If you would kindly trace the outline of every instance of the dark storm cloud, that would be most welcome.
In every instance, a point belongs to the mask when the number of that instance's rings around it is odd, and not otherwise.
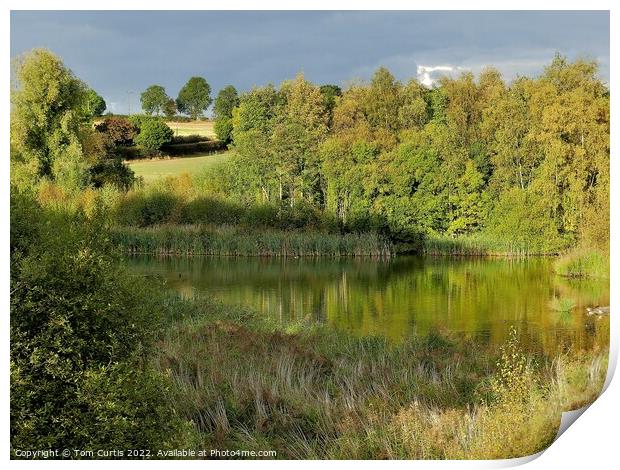
[[[378,66],[385,65],[400,79],[415,77],[428,81],[447,71],[471,70],[477,72],[487,65],[495,65],[509,80],[518,75],[537,75],[557,51],[571,58],[583,56],[600,61],[602,79],[609,81],[609,14],[605,12],[164,12],[11,12],[11,55],[15,56],[36,47],[45,47],[57,53],[74,72],[102,95],[114,111],[127,111],[127,92],[132,91],[132,108],[138,106],[138,93],[151,84],[162,84],[172,97],[191,75],[205,76],[215,92],[230,83],[242,91],[267,82],[279,83],[301,71],[313,82],[344,84],[353,79],[367,79]]]

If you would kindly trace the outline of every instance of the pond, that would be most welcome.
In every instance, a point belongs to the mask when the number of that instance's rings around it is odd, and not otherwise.
[[[176,258],[175,257],[129,257],[126,262],[134,273],[161,276],[169,287],[186,296],[207,294],[226,303],[248,306],[283,323],[302,320],[315,320],[355,335],[379,335],[398,342],[413,333],[423,335],[436,331],[472,337],[478,341],[492,345],[503,344],[511,326],[516,327],[523,343],[530,349],[549,353],[568,349],[588,349],[597,341],[608,341],[609,318],[585,315],[586,306],[609,305],[609,281],[567,280],[554,274],[550,258],[509,259],[493,258],[398,257],[388,259],[354,258],[329,259],[325,258],[302,259],[211,257]]]

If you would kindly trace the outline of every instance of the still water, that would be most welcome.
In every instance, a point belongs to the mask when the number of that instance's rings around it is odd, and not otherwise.
[[[135,273],[162,277],[169,287],[186,296],[207,294],[225,303],[245,305],[282,322],[301,320],[317,320],[355,335],[381,335],[393,341],[400,341],[412,333],[424,335],[432,331],[452,332],[460,336],[470,336],[485,344],[501,344],[506,340],[510,327],[515,326],[528,349],[550,352],[568,348],[574,349],[589,348],[595,343],[608,340],[609,318],[589,317],[584,313],[587,306],[609,305],[609,281],[566,280],[554,274],[551,260],[542,258],[518,259],[402,257],[384,260],[364,258],[306,259],[207,257],[179,258],[133,257],[125,261]],[[568,311],[557,311],[559,300],[574,306]]]

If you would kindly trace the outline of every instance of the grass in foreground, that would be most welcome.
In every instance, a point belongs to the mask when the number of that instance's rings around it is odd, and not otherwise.
[[[136,176],[141,177],[147,182],[170,176],[178,176],[185,173],[192,175],[198,174],[205,169],[224,163],[229,160],[231,156],[231,152],[224,152],[215,154],[190,156],[164,159],[150,159],[129,161],[128,166],[135,172]]]
[[[435,334],[426,338],[414,337],[396,346],[377,338],[357,339],[312,325],[282,328],[258,319],[249,312],[197,301],[194,312],[211,312],[205,315],[194,314],[170,328],[156,349],[155,367],[172,380],[176,413],[191,423],[193,445],[204,448],[236,448],[248,450],[277,450],[279,458],[414,459],[491,459],[523,456],[542,450],[552,442],[558,427],[562,411],[579,407],[594,400],[600,391],[606,374],[607,350],[602,350],[570,357],[562,356],[541,365],[522,353],[514,335],[501,351],[490,353],[470,343]],[[190,304],[179,301],[185,310]]]

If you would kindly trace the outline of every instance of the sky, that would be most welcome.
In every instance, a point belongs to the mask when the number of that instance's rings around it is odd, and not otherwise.
[[[308,80],[318,84],[336,84],[344,87],[353,81],[370,79],[377,67],[386,66],[400,81],[416,78],[429,86],[442,74],[458,75],[463,71],[479,72],[486,66],[496,66],[508,82],[518,76],[537,76],[558,52],[572,60],[581,56],[599,61],[601,78],[609,83],[609,13],[604,11],[497,11],[315,11],[309,12],[159,11],[11,11],[11,56],[15,57],[36,47],[47,48],[60,56],[68,67],[106,100],[109,112],[124,113],[139,109],[139,94],[152,84],[160,84],[172,98],[191,76],[204,76],[212,87],[212,97],[224,86],[232,84],[242,93],[256,85],[277,84],[302,72]]]

